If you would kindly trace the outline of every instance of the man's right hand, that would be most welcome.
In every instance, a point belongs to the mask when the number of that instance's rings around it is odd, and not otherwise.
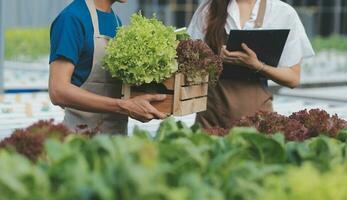
[[[132,118],[138,120],[142,122],[148,122],[152,120],[153,119],[164,119],[168,116],[163,113],[160,112],[150,104],[153,102],[162,101],[166,99],[166,95],[141,95],[143,96],[139,96],[126,100],[124,100],[121,105],[121,106],[126,113]]]

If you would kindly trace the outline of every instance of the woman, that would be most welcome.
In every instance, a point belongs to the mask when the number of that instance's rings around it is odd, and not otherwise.
[[[204,39],[214,52],[223,56],[224,64],[224,70],[221,78],[217,86],[209,90],[207,111],[197,115],[197,122],[201,123],[205,128],[209,128],[217,126],[227,128],[232,127],[232,121],[240,118],[244,116],[250,116],[261,110],[266,111],[272,111],[272,95],[267,89],[267,79],[271,79],[279,84],[287,87],[294,88],[298,86],[300,82],[301,63],[303,59],[315,55],[304,28],[295,10],[287,4],[279,0],[209,0],[200,6],[194,15],[188,31],[194,39]],[[258,59],[256,54],[245,44],[241,45],[244,51],[240,52],[228,52],[225,47],[225,42],[231,29],[258,29],[256,28],[271,29],[291,29],[278,67],[270,66]],[[267,42],[271,45],[271,41]]]
[[[161,119],[167,116],[155,109],[149,102],[165,100],[165,96],[159,95],[147,95],[128,100],[121,100],[121,82],[112,78],[102,67],[102,60],[105,54],[105,47],[109,39],[116,35],[116,28],[121,26],[121,22],[111,9],[111,7],[115,0],[74,0],[69,6],[62,11],[52,24],[51,31],[50,79],[49,82],[49,91],[51,99],[54,104],[65,108],[65,113],[64,124],[74,131],[80,125],[86,126],[91,129],[97,128],[100,132],[109,133],[126,134],[127,130],[128,115],[143,122],[153,119]],[[120,2],[127,2],[124,0],[120,0]]]

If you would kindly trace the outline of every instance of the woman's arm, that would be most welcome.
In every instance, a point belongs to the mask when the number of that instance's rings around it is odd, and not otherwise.
[[[293,89],[294,88],[298,87],[300,84],[300,80],[301,68],[300,64],[295,65],[290,67],[283,67],[279,68],[270,66],[264,64],[263,69],[259,72],[261,73],[275,82],[281,85],[286,86]]]
[[[243,48],[245,52],[230,52],[226,50],[225,46],[222,47],[221,53],[225,63],[245,66],[262,74],[279,84],[290,88],[294,88],[300,86],[300,79],[301,67],[299,63],[293,66],[277,68],[278,67],[272,67],[258,60],[257,56],[246,44],[242,44],[242,48]]]
[[[165,115],[154,108],[149,102],[160,101],[166,99],[165,95],[146,95],[127,100],[116,99],[102,96],[89,92],[71,84],[71,78],[74,70],[74,66],[70,61],[63,59],[59,59],[50,64],[49,92],[52,103],[64,107],[69,107],[89,112],[106,113],[118,113],[128,115],[140,121],[145,122],[155,119],[162,119],[166,117]]]

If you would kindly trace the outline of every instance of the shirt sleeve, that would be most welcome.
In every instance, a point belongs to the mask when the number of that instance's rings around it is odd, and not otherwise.
[[[202,2],[199,7],[194,14],[191,21],[189,26],[188,27],[188,33],[191,37],[193,39],[199,39],[204,40],[205,36],[205,28],[206,24],[205,20],[207,12],[207,7],[205,1]]]
[[[307,35],[304,27],[298,15],[294,9],[293,8],[293,13],[291,19],[290,32],[286,43],[283,52],[278,66],[283,67],[287,67],[292,66],[298,64],[300,64],[303,59],[311,57],[315,55],[315,54],[310,41]]]
[[[64,58],[68,60],[76,66],[77,64],[83,48],[84,34],[83,27],[79,20],[74,16],[68,13],[63,13],[55,19],[51,27],[50,36],[50,42],[51,46],[50,51],[50,63],[51,63],[60,58]]]

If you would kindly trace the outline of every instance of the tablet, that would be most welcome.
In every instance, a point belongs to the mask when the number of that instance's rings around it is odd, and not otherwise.
[[[288,29],[275,29],[271,30],[261,29],[255,30],[231,30],[229,36],[227,44],[227,51],[244,51],[241,46],[242,43],[244,43],[257,54],[259,60],[270,66],[277,67],[279,63],[281,56],[289,34],[290,30]]]

